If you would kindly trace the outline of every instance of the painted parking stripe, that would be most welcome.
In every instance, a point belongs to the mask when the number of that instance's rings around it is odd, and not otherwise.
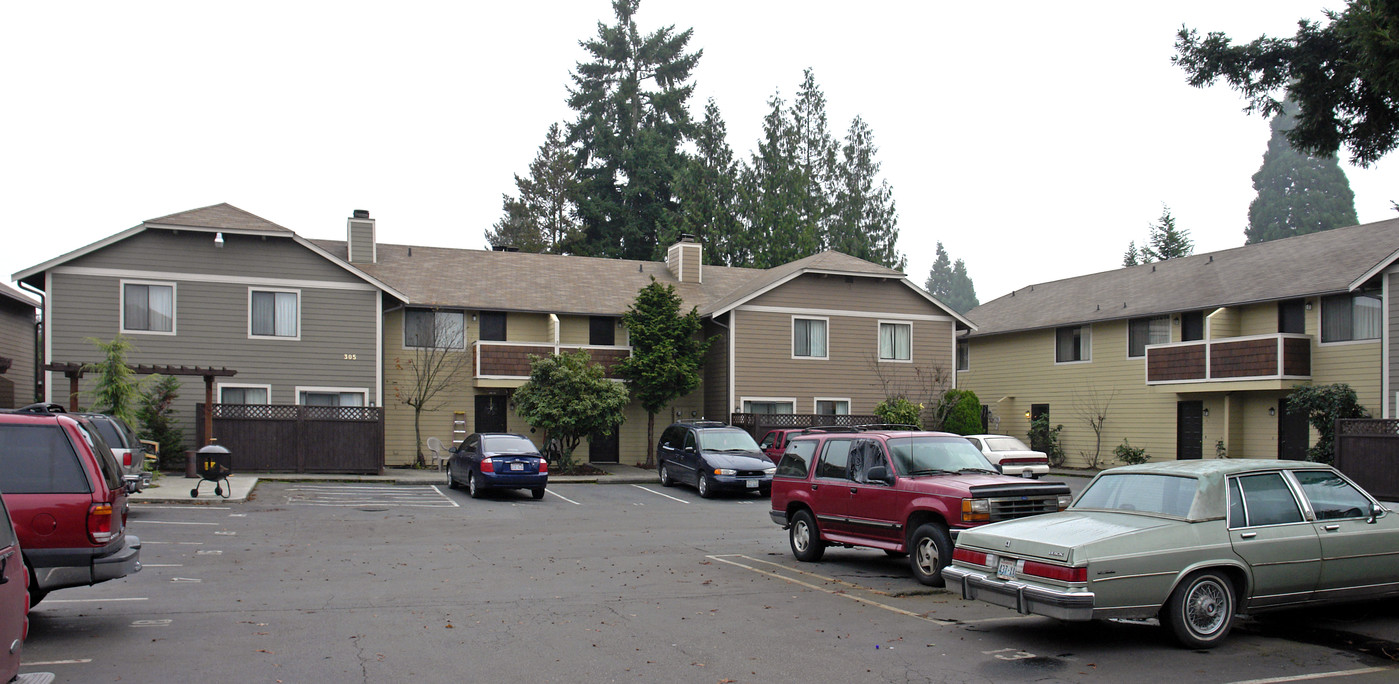
[[[708,555],[707,558],[739,567],[767,576],[776,578],[787,582],[832,595],[841,597],[874,607],[880,608],[894,613],[944,626],[952,626],[958,623],[954,621],[943,620],[910,611],[852,594],[843,589],[838,590],[830,589],[796,579],[783,576],[779,574],[729,559],[732,558],[742,558],[752,561],[757,560],[738,554]]]
[[[143,545],[203,545],[205,542],[175,541],[152,541],[144,539],[142,541]]]
[[[22,666],[26,668],[59,665],[85,664],[93,662],[92,659],[83,658],[85,659],[75,659],[33,662],[23,662]]]
[[[219,525],[222,523],[208,522],[191,522],[169,521],[141,520],[137,524],[144,525],[188,525],[211,526]]]
[[[1308,681],[1315,680],[1385,672],[1394,668],[1370,667],[1357,669],[1298,675],[1237,681],[1229,684],[1282,684],[1290,682]]]
[[[817,579],[827,583],[839,584],[852,588],[883,596],[892,597],[890,593],[831,577],[822,575],[783,564],[739,554],[724,554],[730,557],[742,558],[752,563],[763,564],[777,568],[787,572],[803,575]]]
[[[148,504],[137,502],[131,502],[132,508],[143,510],[170,509],[176,509],[185,511],[198,510],[231,510],[231,507],[203,506],[194,507],[187,505],[170,505]]]
[[[684,504],[689,505],[691,502],[659,492],[641,485],[633,484],[632,486],[662,497]]]
[[[108,602],[121,602],[144,601],[149,599],[142,597],[133,597],[131,598],[106,598],[84,599],[45,599],[44,604],[54,604]]]
[[[143,563],[141,567],[144,569],[149,568],[177,567],[183,567],[182,564],[151,564]]]
[[[578,502],[559,494],[551,489],[545,489],[546,493],[550,494],[567,502],[572,504],[581,506],[582,504]]]

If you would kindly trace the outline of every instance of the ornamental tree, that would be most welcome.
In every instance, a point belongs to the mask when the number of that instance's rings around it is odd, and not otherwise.
[[[702,364],[711,340],[701,338],[702,321],[695,306],[685,315],[680,314],[682,302],[673,285],[659,283],[653,277],[650,284],[641,290],[622,319],[628,331],[632,354],[617,366],[618,374],[627,380],[632,392],[648,414],[646,468],[654,465],[654,416],[674,400],[695,390],[700,384]]]
[[[543,357],[531,355],[531,371],[529,381],[515,391],[513,400],[515,412],[533,427],[543,430],[547,452],[550,442],[557,441],[559,466],[564,473],[576,467],[571,456],[584,438],[594,434],[609,434],[625,420],[624,410],[629,400],[626,387],[608,379],[602,365],[592,362],[590,354],[585,350]]]

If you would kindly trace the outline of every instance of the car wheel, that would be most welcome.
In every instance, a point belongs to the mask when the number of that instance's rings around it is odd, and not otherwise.
[[[472,498],[480,498],[482,494],[482,490],[479,486],[475,473],[469,471],[467,479],[467,486],[469,494]]]
[[[39,588],[37,582],[36,576],[32,568],[27,560],[25,560],[25,569],[29,576],[29,584],[28,591],[30,600],[29,603],[31,609],[39,603],[47,595],[48,591]]]
[[[815,562],[820,560],[824,554],[825,544],[820,538],[819,530],[811,513],[806,510],[801,510],[793,515],[789,528],[789,542],[795,558],[803,562]]]
[[[1231,629],[1235,605],[1233,585],[1227,577],[1216,571],[1203,571],[1187,577],[1171,595],[1161,616],[1163,624],[1169,625],[1179,643],[1189,648],[1200,649],[1211,648],[1222,642]]]
[[[451,489],[457,489],[458,485],[453,476],[451,464],[449,463],[446,467],[447,486]]]
[[[702,473],[698,475],[697,488],[699,495],[703,498],[712,498],[714,495],[713,486],[708,475]]]
[[[540,500],[544,498],[545,494],[545,488],[536,488],[531,490],[532,497],[536,500]]]
[[[658,469],[660,485],[664,487],[669,487],[673,485],[674,481],[671,477],[666,464],[662,462]]]
[[[949,564],[951,559],[952,543],[949,534],[941,525],[934,523],[925,523],[917,528],[911,536],[908,544],[911,569],[916,579],[922,584],[937,587],[944,587],[944,580],[940,571]]]

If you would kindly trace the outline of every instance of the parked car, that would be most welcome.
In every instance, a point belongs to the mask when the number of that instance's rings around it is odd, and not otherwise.
[[[93,585],[139,572],[140,538],[127,533],[127,497],[120,464],[94,426],[79,416],[60,413],[39,413],[22,411],[0,412],[0,488],[22,548],[22,558],[30,577],[29,589],[31,606],[39,603],[50,591],[67,587]]]
[[[0,681],[9,682],[17,676],[23,642],[27,638],[29,598],[28,591],[29,577],[22,560],[22,551],[7,511],[0,496],[0,644],[8,644],[8,648],[0,652]]]
[[[447,462],[448,487],[455,489],[464,483],[471,497],[480,498],[487,489],[529,489],[534,499],[542,499],[545,495],[548,477],[548,464],[535,445],[526,436],[510,433],[475,433],[470,435],[459,445],[453,448]]]
[[[769,496],[776,465],[767,458],[747,431],[716,421],[681,421],[668,426],[663,432],[656,449],[657,467],[660,485],[668,487],[677,482],[694,485],[702,498],[711,498],[721,491],[741,491],[756,492],[761,496]]]
[[[1015,475],[1030,478],[1037,478],[1049,473],[1049,463],[1047,454],[1032,449],[1016,437],[1001,435],[982,434],[965,436],[1001,473],[1008,475]]]
[[[77,413],[82,417],[91,422],[107,443],[122,466],[124,480],[130,493],[140,492],[151,483],[152,473],[145,468],[146,455],[145,446],[138,438],[135,432],[119,417],[98,413]]]
[[[803,432],[807,428],[778,428],[767,431],[759,442],[759,447],[763,452],[774,464],[779,461],[790,438]]]
[[[1060,511],[1072,501],[1069,488],[1062,483],[1034,482],[1002,475],[966,439],[954,434],[877,426],[845,430],[812,431],[793,438],[779,463],[772,487],[770,519],[788,530],[792,554],[802,562],[820,561],[827,545],[876,548],[894,556],[909,555],[913,576],[926,585],[942,586],[940,570],[950,562],[954,539],[967,529],[990,522]]]
[[[960,535],[952,564],[942,574],[968,598],[1073,622],[1099,618],[1158,618],[1184,647],[1210,648],[1225,640],[1235,615],[1320,603],[1366,600],[1399,593],[1399,517],[1331,466],[1307,462],[1239,459],[1160,462],[1110,469],[1094,477],[1069,510],[1057,514],[987,526]]]

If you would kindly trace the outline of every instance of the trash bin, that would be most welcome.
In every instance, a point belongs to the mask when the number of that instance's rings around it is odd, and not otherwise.
[[[216,444],[210,444],[199,449],[195,454],[195,465],[197,474],[200,480],[191,491],[191,498],[197,498],[201,486],[206,482],[215,482],[215,495],[227,498],[231,495],[231,487],[228,482],[228,477],[232,472],[232,454],[227,448]]]

